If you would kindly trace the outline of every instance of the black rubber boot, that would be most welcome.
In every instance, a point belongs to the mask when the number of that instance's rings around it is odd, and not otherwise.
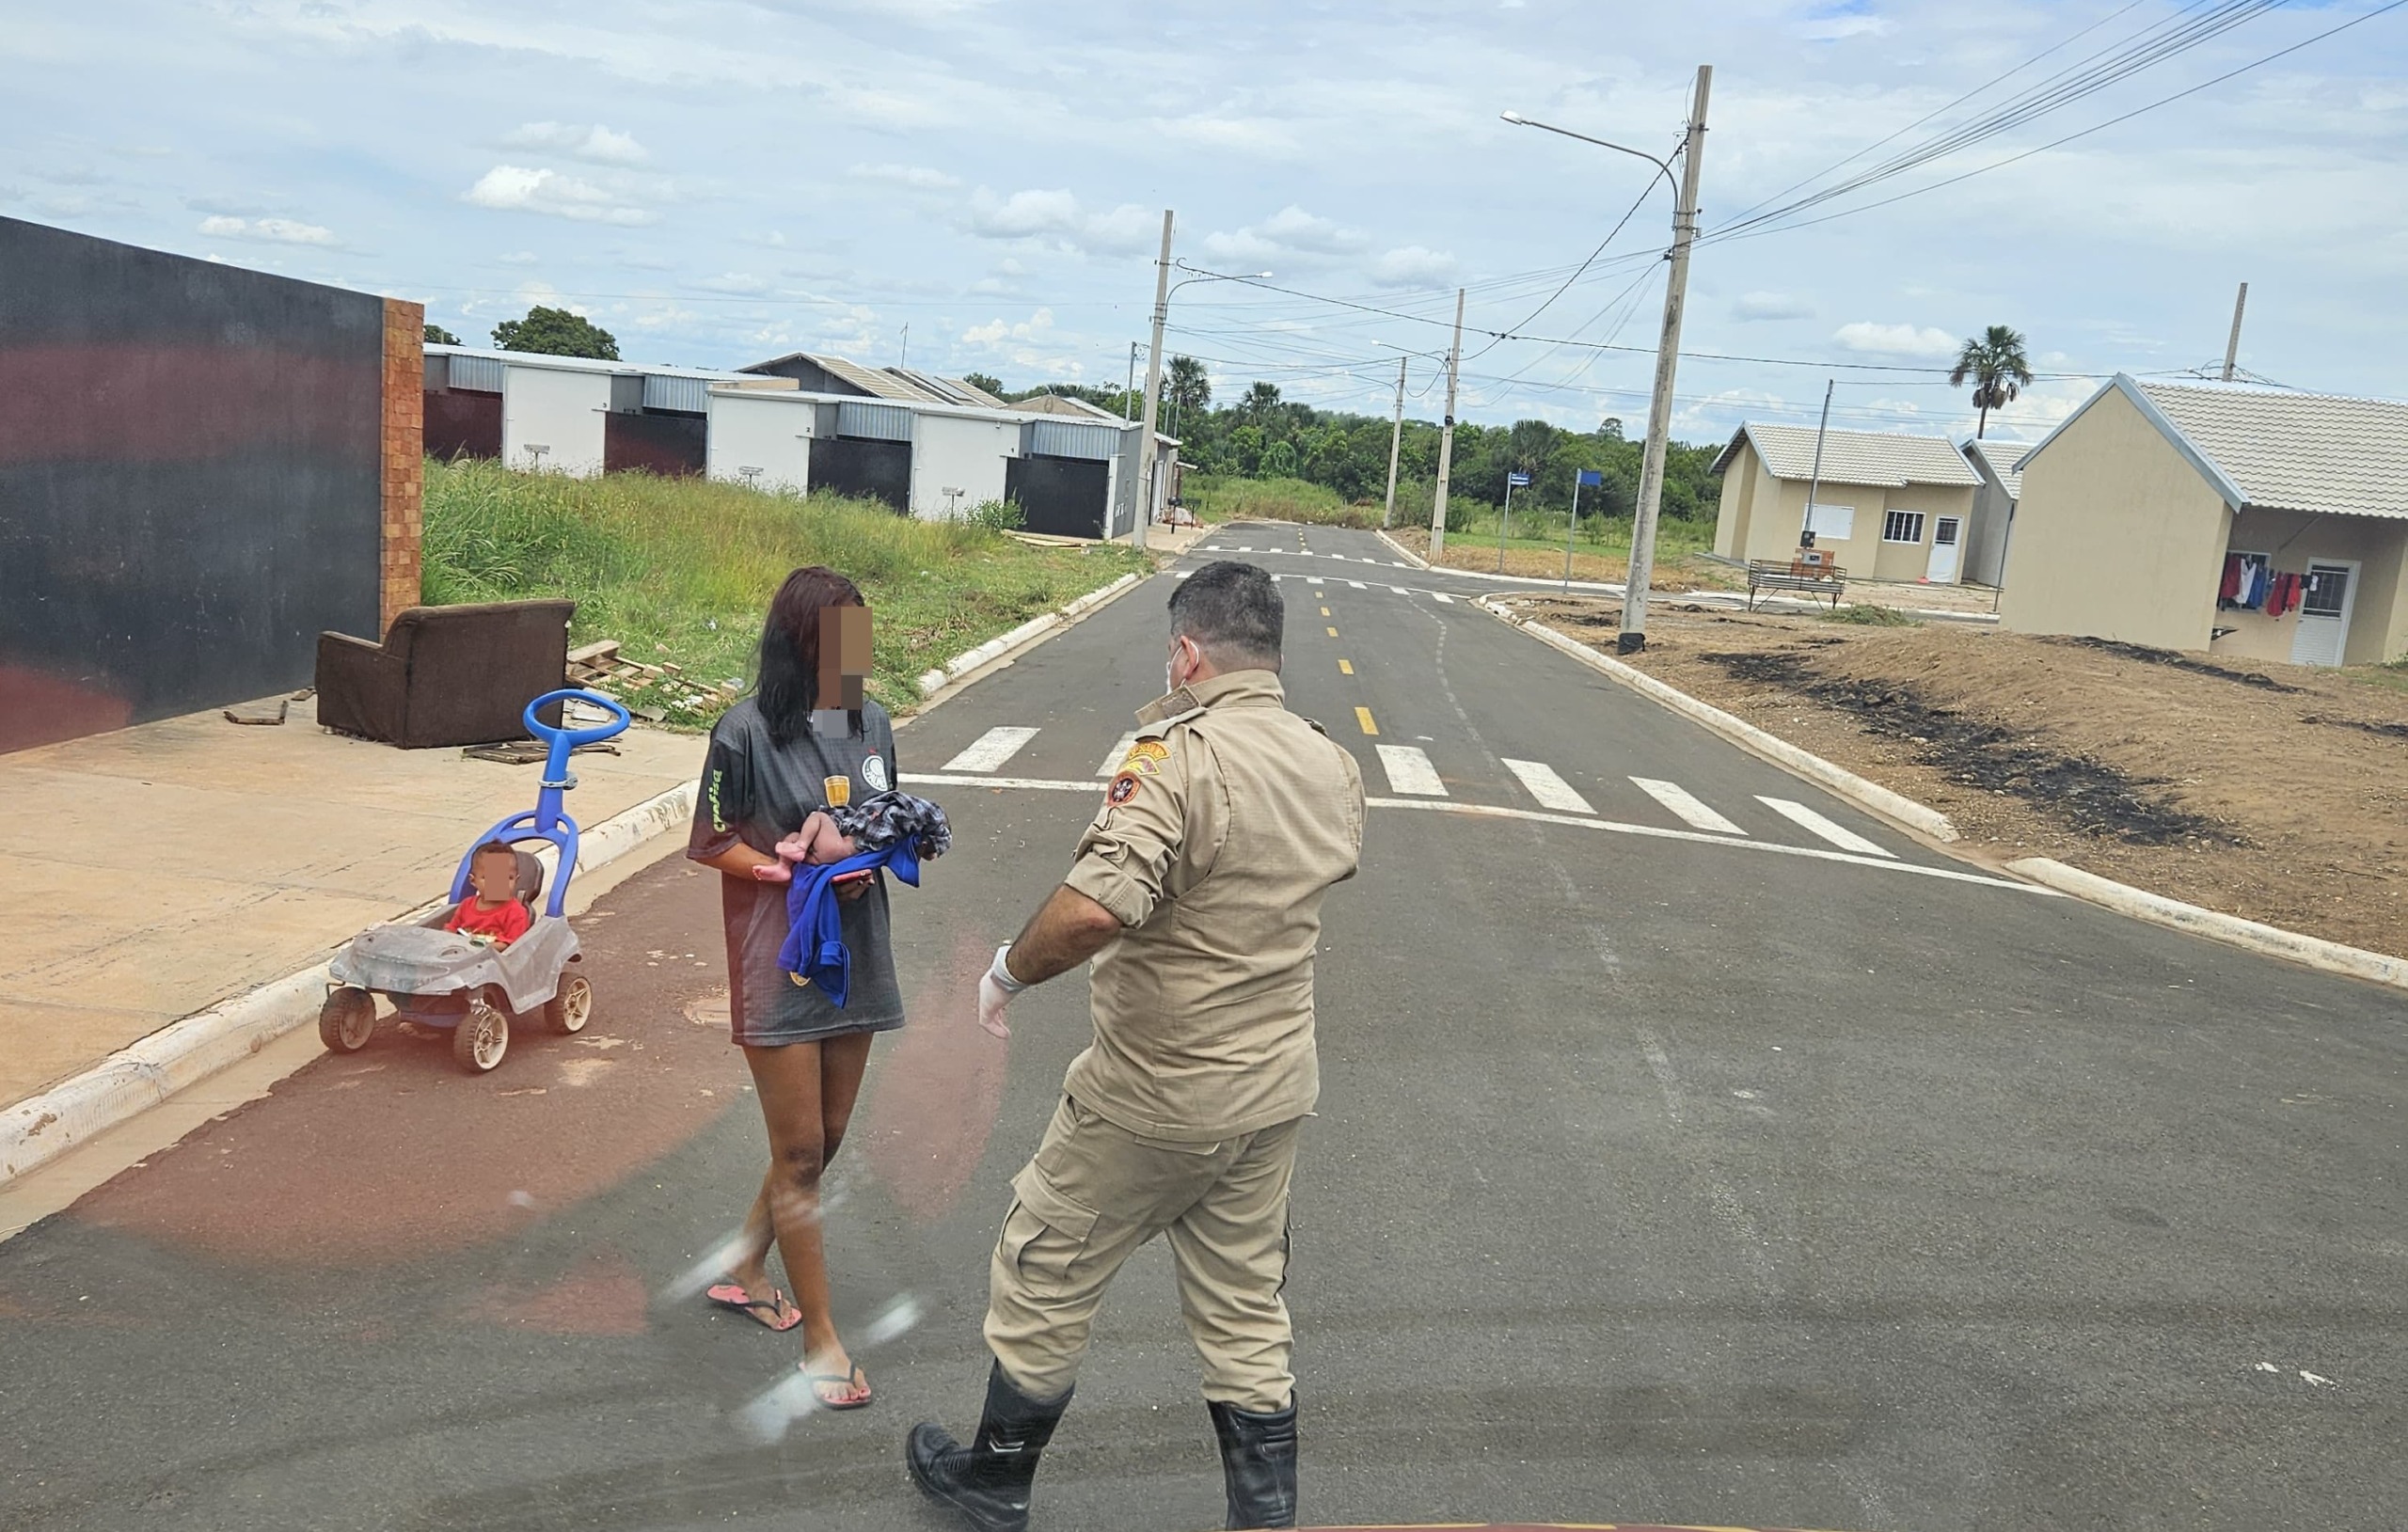
[[[1282,1412],[1251,1413],[1225,1403],[1207,1401],[1223,1459],[1227,1494],[1227,1527],[1232,1531],[1294,1527],[1296,1515],[1298,1450],[1296,1404],[1293,1398]]]
[[[1022,1532],[1027,1525],[1030,1493],[1039,1458],[1072,1396],[1069,1390],[1053,1400],[1038,1400],[1022,1394],[997,1362],[991,1366],[981,1423],[973,1444],[965,1448],[933,1421],[916,1425],[907,1440],[907,1464],[912,1480],[926,1494],[953,1508],[977,1532]]]

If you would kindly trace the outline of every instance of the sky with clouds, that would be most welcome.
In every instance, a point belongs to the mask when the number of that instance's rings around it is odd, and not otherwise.
[[[1715,66],[1675,434],[1708,440],[1748,418],[1811,421],[1834,376],[1834,425],[1969,433],[1964,395],[1934,373],[1963,337],[2002,322],[2024,331],[2042,379],[1991,430],[2036,436],[2115,370],[2164,372],[2221,361],[2236,282],[2251,282],[2241,365],[2266,380],[2324,391],[2408,396],[2408,12],[2370,0],[2276,6],[2115,86],[1801,217],[1842,216],[1718,241],[1712,232],[1889,137],[1868,165],[2146,27],[2214,13],[2212,0],[1860,0],[1605,7],[1587,0],[1038,6],[1003,0],[274,0],[23,7],[0,38],[0,214],[413,299],[471,342],[536,301],[590,313],[633,359],[728,367],[802,348],[1004,379],[1119,384],[1147,325],[1163,209],[1177,210],[1177,258],[1206,272],[1272,274],[1267,285],[1193,281],[1172,298],[1170,347],[1207,359],[1219,395],[1264,378],[1310,402],[1385,414],[1404,357],[1410,414],[1434,419],[1455,288],[1468,288],[1463,416],[1471,419],[1644,420],[1671,205],[1667,182],[1640,160],[1499,120],[1508,110],[1668,156],[1678,140],[1695,65]],[[2025,153],[2359,19],[2352,29],[2074,142]],[[1952,102],[2053,49],[1985,96]]]

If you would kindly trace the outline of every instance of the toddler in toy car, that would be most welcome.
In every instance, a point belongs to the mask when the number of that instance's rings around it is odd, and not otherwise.
[[[507,844],[491,840],[478,846],[473,854],[469,873],[471,896],[459,902],[444,924],[444,929],[501,949],[526,934],[532,923],[529,911],[517,897],[518,854]]]

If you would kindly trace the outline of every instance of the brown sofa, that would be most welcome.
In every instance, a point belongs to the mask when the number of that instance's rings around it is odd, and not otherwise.
[[[321,633],[316,664],[318,720],[332,730],[411,749],[477,744],[526,737],[522,713],[532,698],[564,686],[568,623],[576,605],[567,599],[407,608],[394,619],[381,644],[333,632]],[[547,724],[558,725],[557,703],[543,718]]]

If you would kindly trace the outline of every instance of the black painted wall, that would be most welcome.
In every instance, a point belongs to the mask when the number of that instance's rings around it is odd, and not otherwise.
[[[643,470],[665,477],[698,476],[705,472],[706,461],[706,417],[668,413],[631,414],[612,412],[604,416],[605,434],[604,467],[606,472]]]
[[[1103,537],[1111,466],[1108,462],[1032,454],[1006,461],[1006,497],[1022,504],[1026,530],[1052,535],[1100,538]]]
[[[809,488],[881,500],[896,512],[908,513],[911,454],[911,443],[849,437],[818,437],[810,442],[808,466]]]
[[[320,629],[376,634],[379,602],[382,299],[0,218],[0,741],[1,751],[308,685]]]

